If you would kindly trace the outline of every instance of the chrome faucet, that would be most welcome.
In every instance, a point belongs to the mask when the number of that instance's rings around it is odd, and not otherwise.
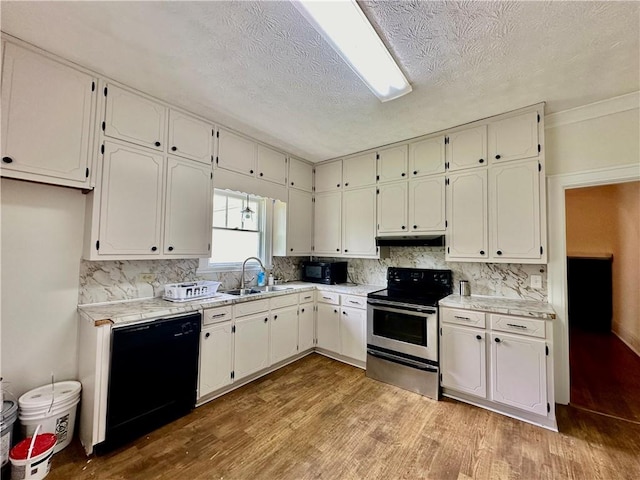
[[[240,293],[241,295],[248,292],[245,292],[245,267],[247,262],[252,259],[256,260],[259,264],[262,270],[265,274],[266,276],[266,269],[262,262],[259,258],[255,257],[249,257],[243,262],[242,267],[242,273],[241,278]]]

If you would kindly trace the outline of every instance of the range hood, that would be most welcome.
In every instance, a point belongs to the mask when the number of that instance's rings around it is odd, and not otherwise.
[[[416,246],[421,246],[440,247],[444,246],[444,235],[440,234],[434,235],[413,235],[391,236],[384,236],[376,237],[376,245],[382,247],[386,246],[391,247]]]

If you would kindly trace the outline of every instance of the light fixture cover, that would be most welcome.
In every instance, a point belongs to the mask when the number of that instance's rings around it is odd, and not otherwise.
[[[350,66],[382,102],[392,100],[411,92],[412,88],[404,75],[366,17],[355,0],[336,0],[332,1],[294,0],[294,5],[335,50]]]

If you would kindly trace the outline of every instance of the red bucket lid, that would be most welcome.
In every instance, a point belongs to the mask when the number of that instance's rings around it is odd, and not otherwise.
[[[55,434],[49,433],[44,433],[37,435],[31,455],[31,458],[34,458],[50,449],[56,444],[57,438]],[[28,437],[20,442],[10,450],[10,458],[16,460],[26,460],[32,439],[32,437]]]

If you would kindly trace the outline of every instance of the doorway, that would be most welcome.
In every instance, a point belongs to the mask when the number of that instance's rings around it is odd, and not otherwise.
[[[565,189],[569,353],[570,371],[570,402],[573,406],[640,424],[640,272],[640,181],[569,189]]]

